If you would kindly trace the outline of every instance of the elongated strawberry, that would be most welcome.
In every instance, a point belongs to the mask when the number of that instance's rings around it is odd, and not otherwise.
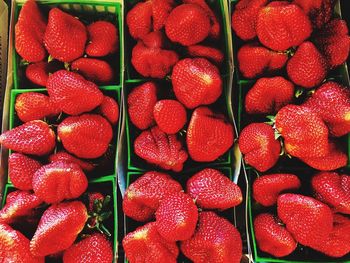
[[[56,137],[54,131],[50,128],[48,124],[42,121],[38,120],[34,120],[21,125],[3,133],[0,137],[0,144],[9,149],[25,154],[36,155],[40,156],[48,154],[55,148],[56,141]]]
[[[51,163],[60,161],[64,161],[70,163],[74,163],[80,166],[81,169],[87,172],[94,170],[95,166],[95,165],[85,160],[80,160],[82,159],[77,158],[70,154],[64,151],[60,151],[58,152],[53,154],[49,156],[49,160]]]
[[[112,99],[114,98],[108,96],[104,96],[103,100],[101,104],[98,109],[99,109],[100,114],[106,118],[112,125],[116,125],[118,121],[119,117],[119,106],[115,99]]]
[[[191,45],[193,46],[188,46],[187,49],[188,54],[192,57],[200,57],[205,58],[218,65],[219,65],[223,62],[224,58],[224,55],[221,50],[213,47],[201,45]]]
[[[38,63],[29,64],[26,69],[25,74],[28,79],[33,83],[37,85],[45,87],[49,76],[49,72],[50,68],[49,63],[45,62],[36,62]]]
[[[78,72],[84,76],[87,79],[96,83],[103,84],[107,84],[112,81],[114,76],[112,67],[105,61],[103,60],[92,58],[80,58],[72,62],[71,66],[72,70],[74,70]]]

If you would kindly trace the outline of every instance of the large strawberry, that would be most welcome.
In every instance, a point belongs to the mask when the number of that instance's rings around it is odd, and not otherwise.
[[[240,150],[244,156],[244,159],[246,163],[252,166],[259,171],[262,172],[266,171],[274,166],[277,162],[279,158],[281,150],[281,146],[279,141],[275,139],[275,133],[272,127],[266,124],[262,123],[252,123],[244,128],[241,133],[239,139],[239,146]]]
[[[173,193],[179,192],[182,190],[182,186],[176,181],[172,179],[169,175],[153,171],[151,171],[146,173],[139,178],[128,187],[125,193],[123,201],[123,212],[128,216],[138,221],[146,221],[154,217],[154,215],[159,206],[160,203],[164,198]]]
[[[45,211],[41,218],[37,229],[30,243],[30,250],[33,255],[40,256],[44,256],[56,253],[66,249],[72,245],[83,228],[88,218],[86,207],[81,201],[74,201],[73,202],[69,202],[54,204]]]
[[[22,7],[19,15],[18,20],[15,26],[15,48],[19,55],[24,59],[30,62],[37,62],[42,61],[45,57],[47,52],[46,52],[43,41],[46,28],[46,22],[37,5],[35,0],[28,0]]]
[[[183,163],[187,160],[188,156],[187,152],[183,149],[183,145],[178,139],[176,135],[169,135],[160,130],[157,125],[149,130],[144,131],[135,139],[134,144],[134,150],[137,155],[148,162],[157,165],[166,170],[171,170],[179,172],[183,169]]]
[[[195,200],[196,204],[200,207],[204,209],[217,209],[224,210],[238,205],[243,201],[242,193],[239,187],[221,172],[217,170],[209,168],[206,168],[192,176],[187,182],[186,192]]]
[[[219,49],[213,47],[201,45],[191,45],[193,46],[188,46],[187,49],[188,54],[192,57],[200,57],[205,58],[218,65],[222,64],[222,63],[224,60],[224,56],[223,52]]]
[[[98,109],[99,109],[100,114],[106,118],[112,125],[116,125],[118,121],[119,117],[119,106],[117,102],[114,98],[108,96],[104,96],[103,100],[101,104]]]
[[[188,108],[191,109],[201,105],[206,105],[214,103],[221,95],[223,87],[223,82],[218,68],[206,59],[202,58],[188,58],[181,60],[174,66],[171,78],[172,83],[175,94],[178,100]]]
[[[85,46],[87,39],[87,31],[84,25],[78,19],[67,13],[57,8],[52,8],[49,13],[48,23],[46,28],[44,40],[45,46],[49,53],[52,57],[63,62],[69,62],[74,60],[80,57],[84,54]]]
[[[113,70],[111,66],[105,61],[100,59],[90,58],[84,58],[84,57],[76,60],[72,62],[71,66],[72,70],[74,70],[78,72],[84,76],[87,79],[95,83],[102,84],[106,84],[110,83],[113,79]]]
[[[49,76],[50,70],[50,64],[46,62],[42,61],[41,62],[33,63],[28,65],[25,72],[26,78],[36,85],[45,87]]]
[[[79,159],[68,153],[64,151],[59,151],[49,156],[49,160],[52,164],[52,162],[64,161],[68,163],[74,163],[80,166],[80,168],[86,172],[88,172],[94,170],[95,166],[93,163],[87,162],[89,161]]]
[[[102,103],[103,99],[103,93],[99,89],[97,85],[92,82],[86,80],[80,75],[76,73],[70,72],[66,70],[60,70],[50,75],[47,84],[47,90],[49,94],[50,98],[57,106],[61,110],[66,113],[70,115],[78,115],[84,112],[91,111]]]
[[[36,155],[40,156],[48,154],[55,148],[56,142],[56,137],[54,132],[47,123],[39,120],[34,120],[21,125],[3,133],[0,137],[0,144],[9,149],[25,154]]]
[[[242,242],[239,231],[227,220],[218,216],[213,212],[201,212],[199,215],[199,223],[194,235],[190,239],[181,242],[181,251],[190,259],[194,262],[202,263],[206,262],[217,263],[238,263],[241,261],[242,253]]]
[[[57,129],[58,135],[65,149],[69,152],[75,155],[80,158],[97,158],[102,156],[106,152],[111,141],[113,136],[113,131],[111,126],[108,121],[104,118],[98,115],[94,114],[85,114],[78,116],[72,116],[67,118],[62,122],[59,125]]]

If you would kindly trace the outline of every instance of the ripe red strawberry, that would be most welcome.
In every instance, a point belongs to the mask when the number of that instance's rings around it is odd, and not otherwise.
[[[247,78],[253,78],[260,75],[264,73],[269,73],[283,68],[286,63],[288,59],[288,54],[284,52],[276,52],[266,48],[256,43],[249,43],[242,46],[239,50],[237,56],[238,57],[239,69],[243,76]]]
[[[11,182],[17,189],[24,190],[32,190],[32,179],[35,172],[42,166],[40,162],[20,153],[12,153],[8,159],[8,175]]]
[[[182,129],[185,124],[187,120],[187,115],[186,110],[182,104],[175,100],[159,100],[155,105],[153,111],[154,118],[159,128],[164,132],[168,134],[175,134]]]
[[[169,15],[166,21],[165,26],[165,31],[168,38],[172,41],[180,44],[186,46],[194,45],[202,41],[209,36],[210,28],[210,20],[208,15],[204,9],[198,5],[192,4],[182,4],[173,9]]]
[[[103,99],[103,94],[99,89],[97,85],[92,82],[86,80],[80,75],[76,73],[70,72],[66,70],[60,70],[50,75],[47,84],[47,88],[49,95],[51,99],[57,106],[60,109],[64,112],[70,115],[78,115],[84,112],[91,111],[102,103]]]
[[[21,57],[27,61],[32,62],[37,62],[42,61],[45,57],[47,53],[44,46],[43,40],[46,27],[46,21],[39,9],[37,5],[35,0],[28,0],[22,7],[19,15],[18,20],[15,26],[15,48],[18,53]]]
[[[108,121],[104,118],[98,115],[94,114],[85,114],[78,116],[72,116],[67,118],[59,124],[57,131],[60,139],[65,149],[69,152],[80,158],[97,158],[102,156],[106,152],[111,141],[113,136],[113,131],[111,126]]]
[[[33,213],[33,209],[37,208],[43,201],[37,196],[27,191],[15,190],[17,191],[12,192],[7,195],[6,202],[5,206],[0,210],[0,223],[5,224],[11,224],[17,221],[22,217],[29,216]]]
[[[245,98],[245,108],[247,113],[252,114],[274,114],[278,112],[281,108],[289,104],[293,101],[294,95],[294,85],[289,81],[282,77],[278,76],[277,77],[267,78],[262,78],[258,79],[252,88],[250,89]]]
[[[93,263],[97,262],[104,263],[109,263],[113,261],[113,250],[110,241],[108,241],[104,235],[99,233],[96,233],[92,235],[85,238],[81,241],[73,245],[64,252],[63,257],[63,262],[68,263]]]
[[[312,28],[310,20],[300,7],[294,4],[290,4],[286,2],[278,3],[273,2],[260,10],[257,18],[256,27],[256,31],[260,42],[265,46],[273,50],[280,51],[286,50],[294,46],[298,46],[310,36],[312,32]]]
[[[345,181],[349,179],[349,176],[345,174],[341,175],[335,172],[320,172],[313,177],[311,181],[312,187],[315,193],[316,198],[332,207],[338,212],[348,214],[350,214],[350,192],[343,186]]]
[[[155,262],[160,263],[175,263],[179,253],[179,250],[175,242],[169,242],[164,239],[158,232],[156,226],[156,222],[152,222],[138,228],[134,231],[127,234],[124,238],[122,242],[126,257],[130,263],[136,263],[141,260],[145,263],[151,263]]]
[[[256,29],[257,18],[260,10],[263,7],[268,3],[268,0],[240,0],[235,6],[234,11],[232,15],[232,25],[231,23],[232,28],[238,36],[243,40],[249,40],[254,38],[257,36]]]
[[[164,198],[160,204],[156,212],[156,221],[157,229],[159,233],[162,237],[168,241],[173,241],[186,240],[190,238],[194,233],[196,226],[198,218],[198,211],[193,199],[189,195],[182,192],[176,192],[178,193],[173,193]]]
[[[176,135],[170,135],[166,134],[160,130],[157,125],[149,130],[144,131],[135,139],[134,144],[134,150],[136,154],[141,158],[152,164],[159,166],[163,169],[168,170],[172,170],[176,172],[180,172],[183,168],[183,163],[187,160],[188,156],[187,152],[183,149],[183,145],[178,139]]]
[[[148,82],[136,87],[132,90],[128,96],[127,102],[128,106],[128,111],[131,122],[139,129],[143,130],[151,127],[154,123],[153,110],[155,105],[157,101],[157,89],[156,85],[152,82]]]
[[[90,172],[90,171],[94,170],[95,166],[93,163],[87,162],[89,161],[79,159],[68,153],[64,151],[60,151],[58,152],[53,154],[49,156],[49,162],[54,163],[52,162],[64,161],[69,163],[73,163],[79,165],[82,170],[86,172]]]
[[[113,70],[112,68],[106,61],[98,59],[92,58],[84,58],[84,57],[76,60],[72,62],[71,66],[72,70],[74,70],[78,72],[84,76],[87,79],[93,82],[100,84],[107,84],[113,80]]]
[[[234,135],[233,126],[228,122],[223,114],[217,114],[207,107],[200,107],[195,109],[192,115],[187,131],[187,138],[186,136],[187,147],[190,155],[193,160],[199,162],[207,162],[214,161],[230,149],[233,143]]]
[[[0,223],[0,257],[3,262],[34,263],[45,263],[45,257],[36,257],[32,255],[29,249],[29,241],[23,234],[18,231],[13,229],[9,225]]]
[[[27,78],[28,79],[33,83],[39,86],[46,86],[47,80],[49,76],[49,72],[50,68],[49,63],[45,62],[36,62],[38,63],[29,64],[26,69],[25,74]]]
[[[199,222],[195,234],[188,240],[181,242],[181,251],[190,259],[194,262],[202,263],[206,262],[217,263],[221,262],[224,263],[238,263],[241,261],[242,253],[242,241],[238,230],[227,220],[218,216],[213,212],[201,212],[199,215]]]
[[[118,31],[115,25],[109,22],[105,21],[97,21],[90,24],[87,28],[89,39],[88,43],[85,50],[88,56],[95,57],[102,57],[107,55],[112,54],[117,51],[119,38],[118,37]]]
[[[254,220],[254,231],[258,246],[261,250],[270,254],[276,257],[283,257],[288,255],[292,253],[297,247],[297,243],[294,239],[292,235],[288,232],[284,226],[282,226],[280,220],[271,214],[265,213],[257,216]]]
[[[55,134],[52,130],[47,123],[39,120],[34,120],[21,125],[3,133],[0,137],[0,144],[9,149],[25,154],[35,155],[40,156],[48,154],[55,148],[56,140]]]
[[[245,162],[261,172],[264,172],[273,167],[277,162],[279,158],[281,150],[281,145],[279,141],[275,139],[275,133],[272,127],[266,124],[262,123],[252,123],[244,128],[241,133],[239,139],[239,146],[240,150],[244,156]]]
[[[223,87],[222,79],[218,68],[206,59],[202,58],[188,58],[181,60],[174,66],[171,78],[174,91],[178,100],[188,108],[191,109],[201,105],[206,105],[214,103],[220,96],[222,92]]]
[[[45,33],[44,40],[45,46],[51,56],[56,59],[63,62],[69,62],[74,60],[80,57],[84,54],[85,49],[85,45],[87,41],[87,31],[85,26],[76,18],[69,14],[64,12],[57,8],[50,9],[47,27]]]
[[[195,200],[196,204],[200,207],[204,209],[217,209],[224,210],[238,205],[243,201],[242,193],[239,187],[221,172],[217,170],[209,168],[206,168],[192,176],[187,182],[186,192]]]
[[[188,46],[187,49],[188,54],[192,57],[200,57],[205,58],[218,65],[220,65],[224,60],[224,55],[221,50],[213,47],[201,45],[191,45],[193,46]]]
[[[112,125],[116,125],[118,121],[119,117],[119,106],[115,99],[112,99],[114,98],[108,96],[104,96],[103,100],[100,106],[99,105],[99,110],[100,114],[106,118]]]
[[[83,228],[88,218],[86,207],[81,201],[73,201],[71,202],[67,202],[51,205],[44,213],[41,218],[37,229],[30,243],[30,250],[33,255],[40,256],[44,256],[57,253],[68,248],[72,245]]]
[[[135,220],[140,221],[145,221],[149,220],[153,218],[155,213],[158,208],[161,201],[166,197],[171,194],[179,192],[182,190],[182,186],[176,181],[172,179],[169,175],[162,173],[152,171],[146,173],[130,185],[127,189],[124,196],[123,203],[123,210],[124,214],[130,217]]]
[[[286,224],[286,228],[300,244],[307,246],[312,246],[324,241],[328,237],[332,230],[333,226],[333,215],[330,208],[323,203],[313,198],[296,194],[283,194],[278,197],[277,206],[278,217]]]
[[[253,196],[255,200],[264,206],[271,206],[275,204],[280,193],[289,190],[295,190],[300,188],[301,184],[300,180],[296,175],[292,174],[269,174],[258,177],[254,182],[253,185]]]
[[[96,203],[103,202],[105,198],[105,197],[102,193],[98,192],[92,192],[88,193],[88,201],[89,199],[88,212],[90,213],[94,211],[94,207]]]
[[[26,122],[43,119],[46,117],[50,117],[60,114],[59,110],[56,106],[48,96],[44,94],[36,92],[26,92],[21,94],[17,96],[15,104],[15,108],[17,115],[22,122]]]
[[[66,199],[73,199],[77,198],[83,194],[87,188],[88,184],[87,178],[84,173],[78,165],[73,163],[69,163],[64,161],[58,161],[43,166],[38,170],[35,173],[33,177],[33,189],[36,195],[37,196],[44,201],[49,204],[58,203]]]
[[[329,152],[328,129],[318,114],[306,107],[297,105],[288,105],[284,107],[277,113],[275,121],[275,126],[284,139],[284,145],[286,152],[293,156],[301,158],[306,157],[325,157]]]

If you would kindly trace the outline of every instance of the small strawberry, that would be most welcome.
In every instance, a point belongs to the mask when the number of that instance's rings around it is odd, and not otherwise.
[[[100,114],[106,118],[112,125],[116,125],[118,121],[119,117],[119,106],[115,99],[111,97],[105,95],[101,104],[98,109],[99,109]]]
[[[70,115],[78,115],[84,112],[91,111],[102,103],[103,99],[103,94],[99,89],[97,85],[92,82],[86,80],[80,75],[76,73],[71,72],[64,70],[60,70],[50,75],[47,84],[47,88],[50,98],[57,106],[60,109],[64,112]]]
[[[35,172],[42,166],[40,162],[27,156],[20,153],[12,153],[8,159],[8,175],[11,182],[16,188],[24,191],[32,189],[32,179]]]
[[[136,155],[150,163],[157,165],[166,170],[171,170],[179,172],[183,169],[183,163],[187,160],[188,156],[187,152],[183,149],[183,145],[178,139],[176,135],[170,135],[166,134],[160,130],[157,125],[149,130],[144,131],[135,139],[134,144],[134,150]]]
[[[211,168],[207,168],[192,176],[187,182],[186,192],[195,200],[196,204],[200,207],[204,209],[217,209],[224,210],[238,205],[243,201],[242,193],[239,187],[227,177],[219,171]]]
[[[137,128],[142,130],[146,129],[150,127],[154,124],[153,110],[155,105],[157,101],[157,86],[152,82],[148,82],[136,87],[132,90],[128,96],[127,102],[128,106],[128,113],[131,121]]]
[[[90,172],[90,171],[94,170],[95,166],[93,163],[87,162],[89,161],[79,159],[68,153],[64,151],[60,151],[58,152],[53,154],[49,156],[49,162],[54,163],[52,162],[64,161],[68,163],[73,163],[79,165],[82,170],[86,172]]]
[[[78,19],[67,13],[62,11],[57,8],[50,9],[47,27],[45,33],[44,40],[45,46],[51,56],[56,59],[63,62],[70,62],[80,57],[84,54],[85,46],[87,39],[87,31],[85,26]]]
[[[128,216],[135,220],[140,221],[145,221],[149,220],[153,218],[155,213],[158,208],[160,203],[163,199],[171,194],[176,193],[181,191],[182,189],[181,185],[176,181],[172,179],[169,175],[162,173],[152,171],[146,173],[139,178],[128,187],[125,193],[123,201],[123,212]]]
[[[92,192],[88,193],[88,200],[89,202],[88,207],[88,211],[89,213],[94,211],[94,206],[99,203],[104,201],[105,197],[102,193],[98,192]]]
[[[54,132],[47,123],[39,120],[34,120],[21,125],[3,133],[0,137],[0,144],[9,149],[25,154],[35,155],[40,156],[48,154],[55,148],[56,142],[56,137]]]
[[[106,61],[98,59],[92,58],[84,58],[84,57],[76,60],[72,62],[71,66],[72,70],[76,71],[82,75],[87,79],[93,82],[100,84],[106,84],[110,83],[113,79],[113,70],[112,68]]]
[[[219,98],[222,93],[223,86],[223,82],[218,68],[206,59],[202,58],[188,58],[181,60],[174,66],[171,78],[172,83],[175,94],[178,100],[188,108],[192,109],[198,106],[212,104]]]
[[[256,201],[264,206],[271,206],[275,204],[280,193],[286,191],[295,190],[301,187],[301,183],[299,179],[296,175],[292,174],[269,174],[258,177],[254,182],[253,185],[253,196]]]
[[[89,159],[101,157],[107,150],[113,136],[113,131],[111,126],[108,121],[104,118],[98,115],[94,114],[84,114],[79,116],[72,116],[67,118],[59,124],[57,131],[59,137],[62,142],[64,148],[69,152],[80,158],[89,158]]]
[[[283,257],[288,255],[292,253],[297,247],[297,243],[294,239],[292,235],[288,232],[284,226],[282,226],[280,220],[271,214],[265,213],[257,216],[254,220],[254,231],[258,246],[261,250],[270,254],[276,257]]]
[[[182,192],[178,192],[169,195],[163,199],[158,208],[156,212],[156,221],[157,229],[160,235],[165,239],[170,242],[189,239],[194,233],[196,226],[198,218],[198,211],[196,206],[193,200],[189,195]]]
[[[187,49],[188,54],[192,57],[200,57],[205,58],[218,65],[222,64],[222,63],[224,60],[224,56],[223,52],[219,49],[213,47],[201,45],[191,45],[193,46],[188,46]]]
[[[49,76],[50,67],[49,65],[51,64],[41,61],[43,62],[39,62],[31,64],[28,65],[25,72],[26,78],[36,85],[45,87]]]
[[[88,56],[95,57],[102,57],[107,55],[112,54],[117,51],[119,38],[118,37],[118,31],[115,25],[109,22],[105,21],[97,21],[90,24],[87,28],[89,38],[88,43],[85,50]]]
[[[242,240],[238,231],[229,221],[216,215],[214,212],[201,212],[199,215],[199,223],[194,235],[190,239],[181,242],[181,250],[184,254],[187,257],[194,262],[202,263],[206,262],[217,263],[221,262],[224,263],[237,263],[241,262],[242,252]]]
[[[194,161],[201,162],[208,162],[216,160],[231,148],[234,138],[234,133],[232,124],[228,122],[223,114],[217,114],[207,107],[200,107],[195,109],[192,115],[187,131],[186,141],[188,150],[191,157]]]
[[[245,162],[261,172],[264,172],[273,167],[277,162],[279,158],[281,150],[281,146],[279,141],[275,139],[275,133],[272,127],[266,124],[262,123],[252,123],[244,128],[241,133],[239,139],[239,146],[240,150],[244,156]]]

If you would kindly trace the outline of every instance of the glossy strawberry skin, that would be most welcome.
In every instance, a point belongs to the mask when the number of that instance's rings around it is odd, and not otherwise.
[[[25,74],[27,78],[28,79],[33,83],[39,86],[41,86],[45,87],[46,85],[49,74],[49,64],[46,62],[36,62],[38,63],[29,64],[26,69]]]
[[[115,99],[112,99],[114,98],[108,96],[104,96],[103,100],[100,106],[99,105],[99,110],[100,114],[106,118],[112,125],[116,125],[118,123],[119,115],[119,106]]]
[[[68,153],[64,151],[60,151],[58,152],[53,154],[49,156],[49,162],[53,163],[54,162],[60,161],[64,161],[68,163],[74,163],[80,166],[81,169],[86,172],[89,172],[95,169],[95,165],[87,161],[79,159]]]
[[[105,61],[103,60],[92,58],[86,58],[82,57],[84,58],[79,58],[76,60],[72,62],[71,66],[72,70],[74,70],[78,72],[84,76],[87,79],[95,83],[103,84],[107,84],[111,82],[112,81],[114,76],[112,67]]]
[[[130,35],[135,39],[141,39],[145,36],[151,32],[152,24],[152,19],[151,21],[152,13],[152,6],[151,1],[147,1],[149,2],[142,2],[138,3],[127,13],[126,18],[126,23],[128,27]]]
[[[191,45],[193,46],[188,46],[187,50],[188,54],[192,57],[200,57],[205,58],[209,60],[217,65],[221,65],[224,60],[224,56],[223,52],[219,49],[212,47],[201,45]]]

